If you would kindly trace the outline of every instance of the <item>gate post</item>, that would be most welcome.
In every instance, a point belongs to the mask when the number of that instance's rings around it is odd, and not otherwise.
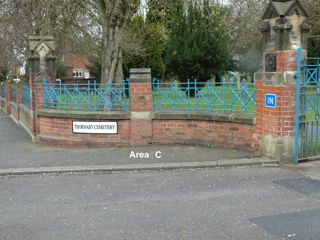
[[[12,88],[13,84],[10,82],[13,80],[7,80],[6,83],[6,114],[9,115],[11,114],[11,108],[12,92]]]
[[[301,54],[306,56],[306,33],[310,30],[305,23],[308,14],[298,1],[292,2],[285,0],[277,3],[284,10],[285,15],[280,16],[271,1],[268,8],[263,16],[264,23],[261,29],[263,36],[263,62],[262,71],[256,74],[256,97],[257,101],[256,110],[256,136],[260,141],[260,149],[262,154],[271,158],[284,162],[292,162],[294,158],[295,127],[296,109],[296,77],[297,67],[297,62],[300,63],[301,59],[297,51],[298,47],[302,47]],[[296,9],[292,13],[291,9]]]
[[[38,132],[37,111],[40,107],[42,107],[44,102],[43,95],[43,91],[42,82],[44,78],[48,81],[55,81],[55,47],[54,40],[52,36],[29,36],[29,54],[28,58],[29,66],[29,84],[31,91],[31,99],[32,125],[32,130],[34,135],[36,136]]]
[[[130,69],[130,110],[131,114],[130,129],[130,145],[144,145],[152,143],[152,94],[151,73],[151,69],[147,68],[141,68],[139,69]]]
[[[296,164],[298,163],[299,145],[298,138],[299,140],[299,130],[300,110],[300,102],[301,82],[301,62],[302,50],[300,47],[298,50],[297,66],[296,79],[296,105],[295,124],[295,131],[294,154],[294,163]]]

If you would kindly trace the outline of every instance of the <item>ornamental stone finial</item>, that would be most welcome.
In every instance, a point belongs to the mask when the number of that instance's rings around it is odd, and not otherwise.
[[[307,35],[309,31],[309,27],[306,22],[308,16],[307,12],[299,0],[271,0],[267,7],[262,17],[263,23],[260,28],[263,36],[262,40],[263,44],[263,51],[267,52],[282,51],[297,49],[298,47],[307,48]]]
[[[41,82],[43,78],[50,80],[55,80],[55,49],[54,38],[51,36],[29,36],[29,58],[28,56],[29,73],[32,81],[36,81]]]

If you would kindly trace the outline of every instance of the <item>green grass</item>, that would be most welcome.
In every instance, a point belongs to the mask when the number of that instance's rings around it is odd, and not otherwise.
[[[248,101],[250,97],[245,94],[241,95],[241,89],[238,89],[236,86],[231,89],[227,84],[226,86],[216,86],[210,90],[208,87],[205,87],[199,92],[198,97],[190,97],[183,91],[179,89],[162,89],[158,92],[156,88],[153,96],[153,104],[155,110],[212,110],[216,111],[239,112],[248,112],[255,113],[255,101],[253,100]],[[251,97],[254,95],[254,88],[248,87],[248,91]],[[241,101],[236,97],[238,97],[244,102],[246,102],[243,107]]]
[[[105,101],[106,100],[104,100],[98,96],[86,96],[82,95],[78,94],[80,95],[73,95],[66,98],[66,95],[62,95],[61,100],[61,102],[57,101],[56,105],[57,109],[68,110],[84,110],[101,111],[106,110],[108,109],[103,106],[107,105]],[[124,109],[124,106],[128,111],[129,107],[129,98],[125,97],[126,98],[122,99],[112,106],[112,110],[116,110],[119,109],[119,110]]]
[[[306,114],[305,121],[315,121],[320,120],[320,95],[317,91],[317,90],[316,86],[310,85],[311,86],[305,89],[305,93],[302,95],[300,96],[305,96],[305,98],[307,101],[307,105],[302,107],[306,107],[305,110],[306,111],[305,114]],[[304,103],[299,103],[302,104]]]

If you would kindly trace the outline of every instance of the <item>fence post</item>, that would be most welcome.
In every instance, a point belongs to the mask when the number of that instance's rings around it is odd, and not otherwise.
[[[152,92],[151,73],[151,69],[147,68],[143,68],[139,69],[130,69],[130,110],[131,114],[130,131],[130,145],[144,145],[148,144],[152,142]]]

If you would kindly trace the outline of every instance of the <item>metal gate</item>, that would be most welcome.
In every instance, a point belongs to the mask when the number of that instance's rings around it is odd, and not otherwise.
[[[320,130],[320,58],[304,58],[302,62],[302,49],[298,49],[297,63],[296,86],[296,105],[295,128],[295,153],[294,151],[295,158],[294,160],[296,164],[300,161],[320,159],[320,148],[319,144],[320,138],[319,134]]]

